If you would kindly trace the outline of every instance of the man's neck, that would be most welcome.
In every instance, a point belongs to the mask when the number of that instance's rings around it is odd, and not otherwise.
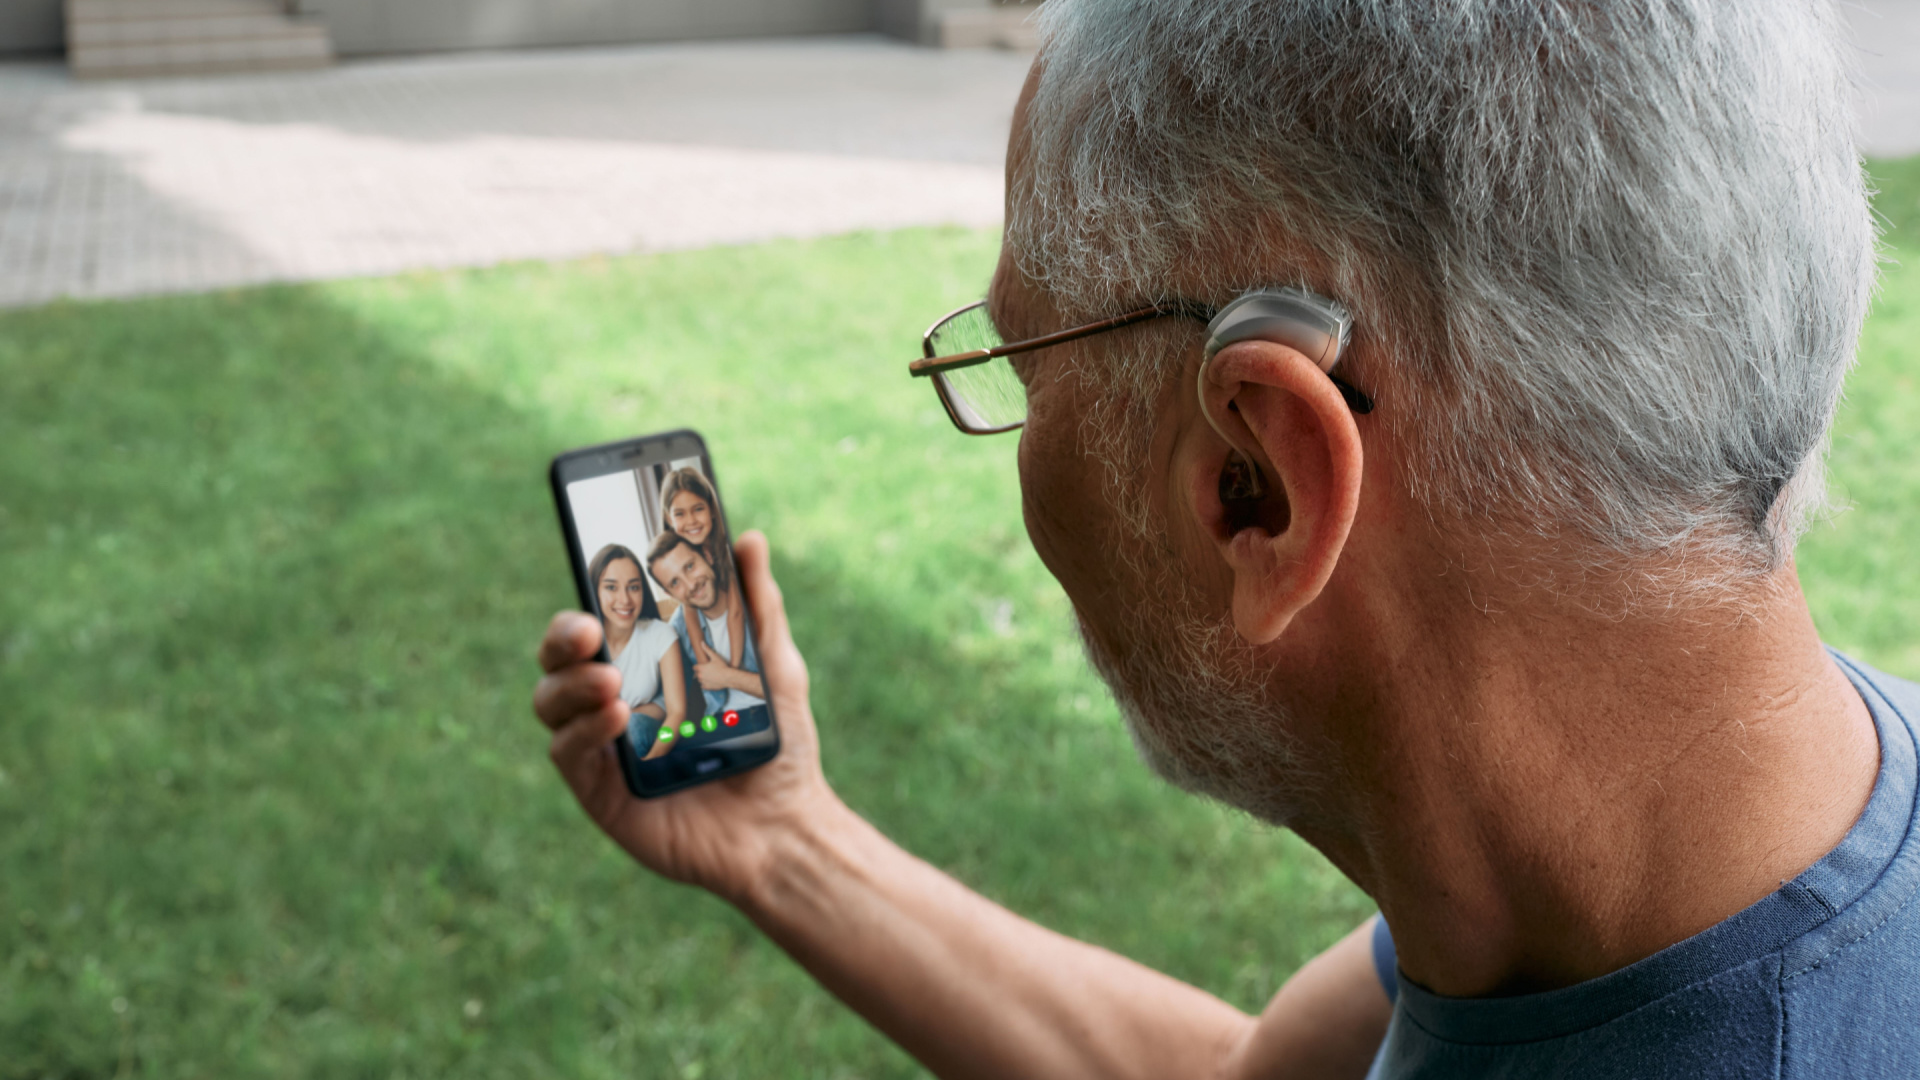
[[[723,622],[727,614],[732,591],[728,590],[715,589],[715,603],[710,607],[696,607],[697,611],[710,622]]]
[[[1450,996],[1508,995],[1568,985],[1615,970],[1705,929],[1774,891],[1838,844],[1866,804],[1877,770],[1878,740],[1866,706],[1822,647],[1790,568],[1762,600],[1742,614],[1609,618],[1534,605],[1490,611],[1468,604],[1451,626],[1423,626],[1370,661],[1389,673],[1387,692],[1334,735],[1351,798],[1336,829],[1301,829],[1374,896],[1393,929],[1402,968],[1418,983]]]

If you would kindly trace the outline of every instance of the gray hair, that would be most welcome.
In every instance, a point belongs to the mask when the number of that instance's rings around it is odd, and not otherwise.
[[[1821,0],[1286,0],[1050,0],[1042,9],[1041,71],[1021,137],[1026,176],[1010,190],[1009,236],[1022,269],[1078,314],[1199,290],[1216,303],[1257,284],[1301,284],[1340,299],[1356,314],[1356,344],[1342,373],[1375,396],[1416,495],[1438,523],[1462,523],[1482,537],[1531,535],[1574,546],[1599,566],[1623,557],[1681,559],[1690,577],[1753,579],[1782,565],[1824,489],[1824,446],[1875,275],[1874,232],[1853,134],[1849,73],[1832,8]],[[1168,377],[1164,351],[1147,371],[1118,360],[1107,375],[1144,392]]]

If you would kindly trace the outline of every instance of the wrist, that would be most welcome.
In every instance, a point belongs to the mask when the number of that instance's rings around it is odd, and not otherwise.
[[[758,925],[770,931],[796,914],[796,908],[808,907],[831,882],[847,877],[859,862],[858,849],[871,828],[823,783],[793,813],[786,816],[778,827],[766,830],[755,864],[738,889],[726,898]]]

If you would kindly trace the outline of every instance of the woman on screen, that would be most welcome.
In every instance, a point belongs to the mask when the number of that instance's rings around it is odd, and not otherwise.
[[[693,467],[683,467],[669,473],[661,486],[660,513],[664,528],[681,536],[700,550],[712,570],[717,590],[730,598],[726,616],[730,656],[723,659],[736,669],[741,666],[745,639],[744,610],[739,591],[733,588],[733,562],[714,487]],[[698,627],[699,620],[689,620],[690,645],[694,656],[702,660],[713,653]]]
[[[662,729],[676,730],[686,715],[684,669],[676,633],[661,619],[637,557],[629,548],[615,544],[604,547],[591,560],[589,571],[606,636],[607,650],[622,679],[621,696],[632,711],[628,730],[636,751],[646,760],[666,754],[672,740],[655,738]]]

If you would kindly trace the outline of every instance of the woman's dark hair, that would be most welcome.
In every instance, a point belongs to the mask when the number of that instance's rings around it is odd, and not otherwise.
[[[660,516],[663,529],[673,532],[670,515],[672,499],[681,492],[690,492],[707,504],[713,522],[705,542],[697,545],[713,570],[717,587],[724,592],[732,587],[733,567],[727,537],[728,533],[717,494],[710,481],[695,468],[687,466],[669,472],[663,482],[660,494]]]
[[[609,544],[601,549],[591,560],[588,570],[588,577],[594,595],[596,613],[604,617],[604,612],[599,611],[599,594],[601,581],[612,563],[624,559],[632,562],[642,577],[642,600],[636,623],[646,620],[656,620],[660,618],[658,608],[652,593],[652,586],[647,580],[644,564],[632,550],[620,544]]]

